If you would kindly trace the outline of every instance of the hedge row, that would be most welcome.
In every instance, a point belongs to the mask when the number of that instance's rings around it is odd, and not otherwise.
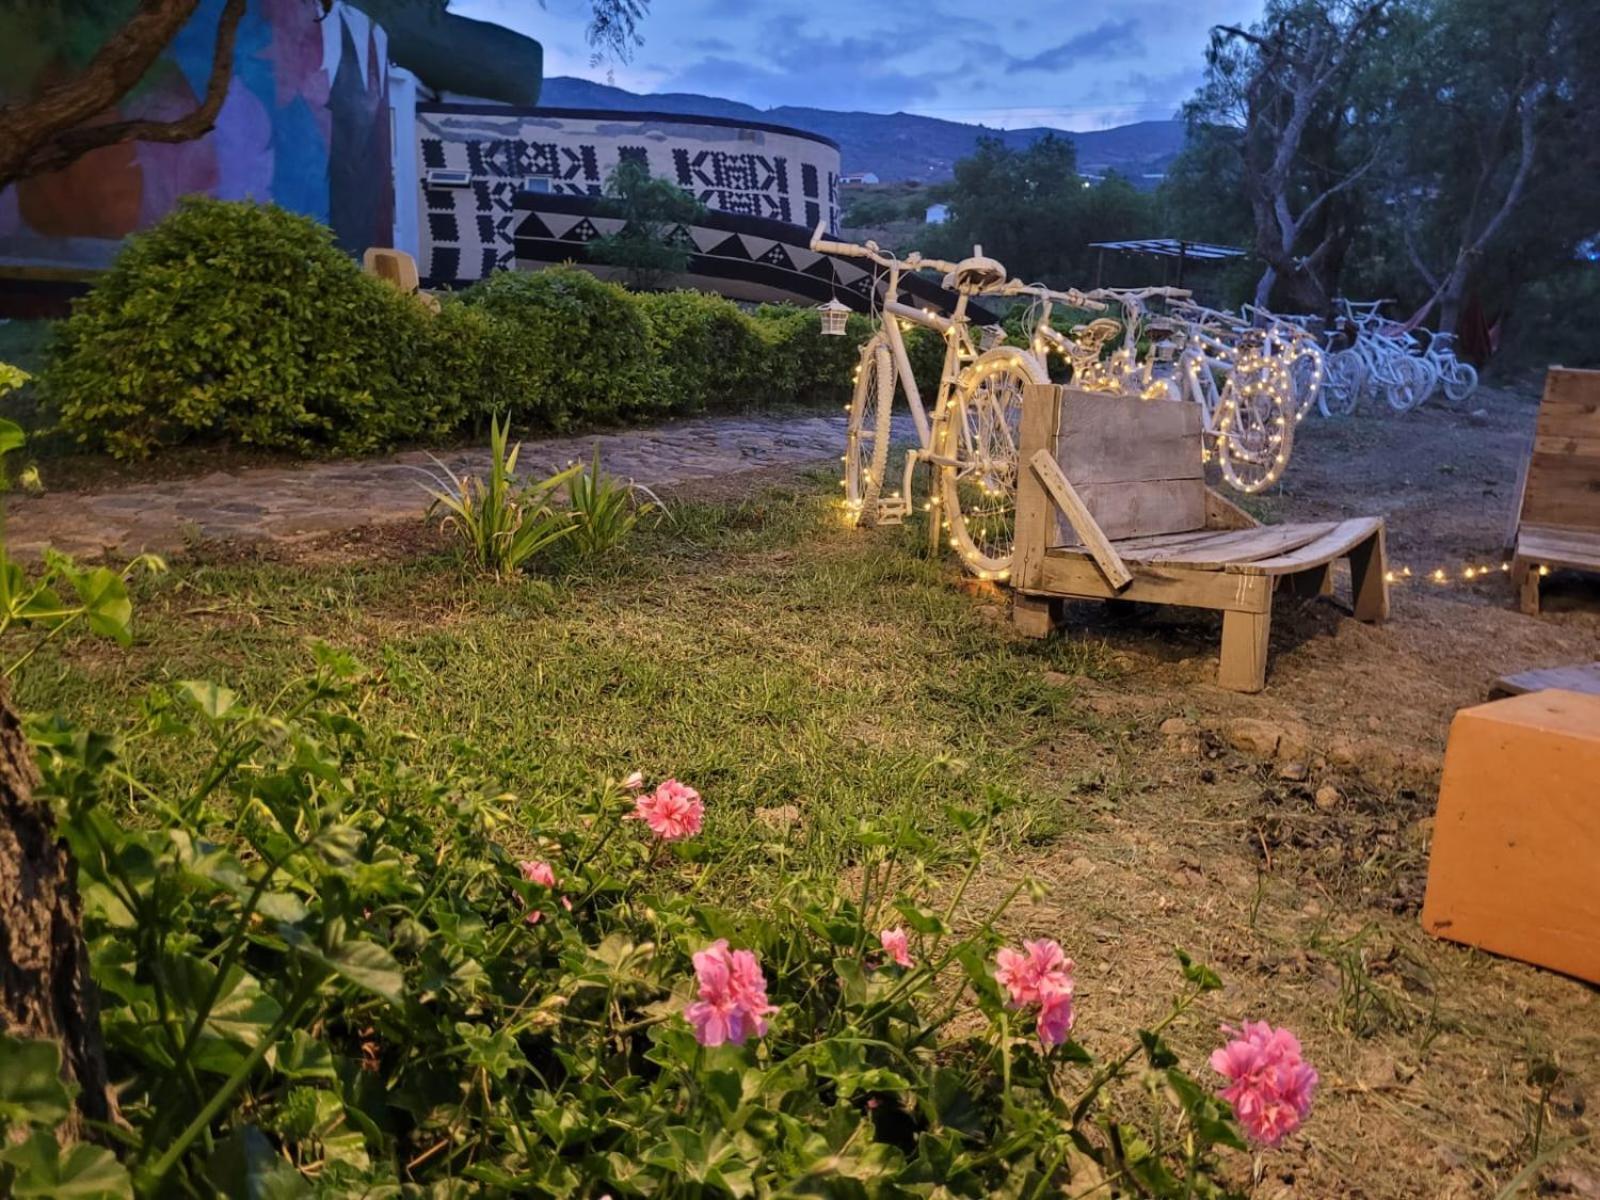
[[[444,302],[437,316],[384,283],[363,274],[317,222],[272,206],[193,198],[151,230],[130,240],[116,262],[60,326],[40,386],[63,431],[85,444],[129,458],[182,442],[218,440],[307,453],[368,453],[409,441],[446,438],[482,426],[493,413],[507,413],[523,428],[556,430],[573,422],[627,421],[761,404],[843,404],[867,322],[853,317],[848,338],[824,338],[814,311],[767,305],[752,314],[719,297],[687,292],[638,296],[574,268],[501,273]],[[919,367],[938,358],[938,338],[915,348]]]

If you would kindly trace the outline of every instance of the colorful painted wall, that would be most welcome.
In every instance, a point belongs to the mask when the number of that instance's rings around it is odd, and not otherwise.
[[[200,193],[219,198],[270,201],[329,223],[341,245],[353,252],[392,241],[394,202],[385,32],[363,13],[341,2],[325,18],[308,0],[251,0],[237,38],[232,82],[214,131],[199,140],[179,144],[127,143],[98,150],[60,172],[30,179],[0,191],[0,267],[99,268],[111,260],[124,236],[159,221],[182,195]],[[75,0],[70,4],[0,4],[0,98],[13,98],[87,61],[128,6],[109,0]],[[202,0],[196,15],[142,82],[108,118],[174,118],[192,109],[205,88],[222,0]]]

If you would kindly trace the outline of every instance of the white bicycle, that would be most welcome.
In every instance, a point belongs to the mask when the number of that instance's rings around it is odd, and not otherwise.
[[[975,341],[967,309],[972,296],[1000,291],[1008,284],[1003,266],[976,248],[973,256],[957,264],[913,254],[901,259],[870,241],[861,246],[828,240],[820,223],[810,243],[815,252],[870,261],[886,276],[881,294],[875,285],[873,298],[879,324],[861,350],[849,413],[843,484],[847,509],[853,521],[864,526],[902,522],[912,509],[912,482],[917,465],[927,464],[934,473],[929,519],[942,520],[950,542],[968,570],[982,578],[1006,579],[1011,568],[1023,387],[1049,381],[1042,362],[1025,348]],[[911,369],[901,323],[935,330],[946,344],[938,391],[931,418]],[[922,269],[938,271],[957,300],[949,317],[898,300],[902,275]],[[891,416],[897,390],[904,392],[918,442],[906,455],[899,489],[885,494],[891,447]]]

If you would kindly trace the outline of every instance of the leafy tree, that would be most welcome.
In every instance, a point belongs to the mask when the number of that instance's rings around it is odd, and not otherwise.
[[[928,248],[956,258],[969,252],[974,244],[981,244],[986,254],[1002,261],[1014,274],[1061,283],[1083,283],[1093,264],[1090,242],[1148,235],[1154,231],[1154,203],[1124,179],[1114,175],[1094,186],[1077,173],[1075,147],[1066,139],[1049,133],[1024,149],[1014,149],[993,138],[981,138],[973,155],[957,162],[946,198],[951,210],[951,220],[929,240]]]
[[[235,40],[248,0],[226,0],[215,30],[211,67],[203,95],[192,111],[172,120],[137,119],[107,121],[103,119],[135,87],[198,10],[200,0],[137,0],[126,15],[119,15],[110,34],[86,63],[64,78],[53,78],[30,94],[12,97],[0,109],[0,189],[21,178],[65,167],[91,150],[128,141],[183,142],[203,136],[213,128],[232,79]],[[591,0],[588,39],[597,61],[608,55],[625,59],[640,40],[636,27],[647,12],[649,0]],[[104,0],[63,0],[57,16],[69,20],[103,21]],[[334,0],[305,0],[308,21],[329,11]],[[409,0],[413,5],[434,7],[442,12],[449,0]]]
[[[660,287],[667,277],[685,272],[693,245],[672,235],[676,226],[693,223],[705,211],[697,199],[668,179],[652,176],[646,164],[625,158],[614,167],[606,182],[606,198],[602,208],[603,215],[624,219],[622,230],[589,242],[591,260],[626,270],[630,285],[642,291]]]
[[[1350,222],[1338,211],[1338,201],[1361,181],[1379,158],[1372,132],[1381,127],[1378,114],[1355,103],[1351,82],[1362,60],[1383,36],[1390,0],[1270,0],[1264,18],[1250,27],[1217,26],[1206,54],[1206,80],[1185,109],[1190,128],[1220,126],[1237,132],[1220,143],[1233,146],[1254,229],[1253,248],[1265,267],[1255,289],[1256,303],[1267,303],[1276,286],[1299,311],[1325,312],[1349,237]]]

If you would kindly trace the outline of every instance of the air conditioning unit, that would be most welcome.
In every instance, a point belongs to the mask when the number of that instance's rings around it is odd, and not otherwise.
[[[439,169],[428,169],[425,178],[427,186],[431,188],[453,188],[464,189],[472,186],[472,178],[470,172],[463,170]]]

